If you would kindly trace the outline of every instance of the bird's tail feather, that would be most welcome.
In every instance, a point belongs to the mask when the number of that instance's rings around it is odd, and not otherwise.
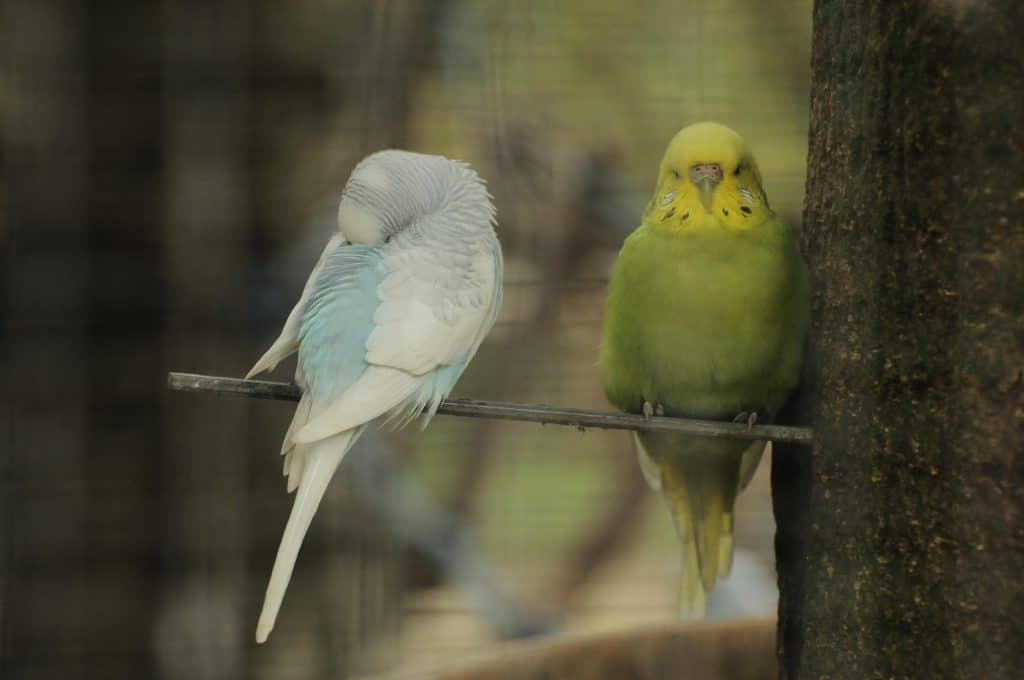
[[[680,615],[700,617],[704,615],[706,597],[719,579],[726,576],[731,568],[733,544],[732,529],[732,511],[736,490],[735,471],[731,480],[724,474],[715,474],[699,461],[693,466],[684,466],[682,470],[670,468],[663,472],[663,489],[684,554],[680,604]]]
[[[345,454],[353,442],[357,428],[303,446],[305,464],[289,518],[286,525],[272,570],[256,632],[256,640],[259,644],[265,641],[273,628],[295,565],[301,544],[332,477]]]
[[[700,561],[696,541],[684,539],[680,533],[682,553],[682,571],[679,598],[679,610],[678,614],[680,619],[701,619],[705,616],[707,592],[700,579],[696,576],[700,571]]]
[[[731,572],[734,550],[734,540],[733,536],[735,512],[727,512],[723,514],[723,520],[722,531],[719,542],[718,570],[720,579],[724,579],[728,577]]]
[[[726,577],[731,572],[733,549],[734,505],[740,482],[740,457],[743,452],[708,440],[682,439],[674,435],[659,436],[644,435],[643,453],[650,456],[649,466],[656,467],[659,473],[661,491],[669,508],[682,549],[683,572],[680,593],[680,617],[703,617],[707,595],[718,580]]]

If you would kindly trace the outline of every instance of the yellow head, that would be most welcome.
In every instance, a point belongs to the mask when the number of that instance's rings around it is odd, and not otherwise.
[[[761,176],[751,151],[741,137],[728,127],[712,122],[702,122],[685,127],[672,138],[661,164],[655,194],[645,210],[643,218],[669,227],[685,230],[712,223],[736,230],[757,226],[771,213],[761,182]],[[708,221],[707,215],[716,219]]]

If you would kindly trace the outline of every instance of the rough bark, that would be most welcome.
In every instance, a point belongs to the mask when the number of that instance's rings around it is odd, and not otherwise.
[[[780,455],[773,479],[779,530],[781,667],[784,678],[1020,678],[1024,631],[1018,620],[1024,608],[1024,454],[1021,435],[1024,424],[1024,267],[1024,105],[1024,11],[1018,2],[844,2],[821,0],[815,6],[809,164],[803,243],[812,276],[815,320],[809,342],[808,391],[801,408],[817,434],[812,456]]]

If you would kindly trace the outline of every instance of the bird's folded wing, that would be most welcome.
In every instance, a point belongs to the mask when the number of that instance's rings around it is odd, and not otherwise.
[[[311,443],[367,423],[402,403],[416,391],[423,379],[404,371],[387,367],[369,366],[355,383],[294,435],[292,440],[296,444]]]
[[[280,361],[297,351],[299,343],[299,334],[303,313],[314,286],[315,282],[323,268],[325,260],[329,253],[346,242],[340,234],[336,234],[330,239],[308,279],[299,300],[290,312],[279,336],[271,346],[255,364],[245,376],[246,380],[265,371],[273,370]]]
[[[474,248],[461,244],[399,242],[391,246],[347,246],[330,253],[311,294],[300,330],[299,364],[316,404],[308,422],[293,435],[295,443],[308,443],[360,425],[386,413],[414,402],[421,408],[434,400],[435,392],[446,394],[494,321],[500,297],[500,257],[494,249]],[[455,365],[459,366],[442,385],[433,379],[435,369]]]
[[[377,290],[382,302],[374,317],[375,327],[367,342],[367,361],[373,364],[397,368],[416,375],[422,375],[440,366],[468,361],[492,325],[500,299],[500,261],[494,250],[441,242],[429,246],[404,249],[385,258],[381,265],[388,274]]]

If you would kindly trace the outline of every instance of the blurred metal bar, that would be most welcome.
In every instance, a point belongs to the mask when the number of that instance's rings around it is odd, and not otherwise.
[[[534,422],[576,427],[580,429],[592,428],[674,432],[716,438],[731,438],[747,440],[768,439],[775,442],[811,445],[814,432],[809,428],[774,425],[756,425],[750,428],[742,423],[662,417],[645,418],[641,416],[621,413],[550,407],[545,405],[530,405],[462,399],[451,399],[442,403],[437,413],[445,415]],[[249,381],[233,378],[174,372],[168,374],[169,389],[190,392],[206,392],[275,400],[298,401],[301,391],[296,385],[269,381]]]

